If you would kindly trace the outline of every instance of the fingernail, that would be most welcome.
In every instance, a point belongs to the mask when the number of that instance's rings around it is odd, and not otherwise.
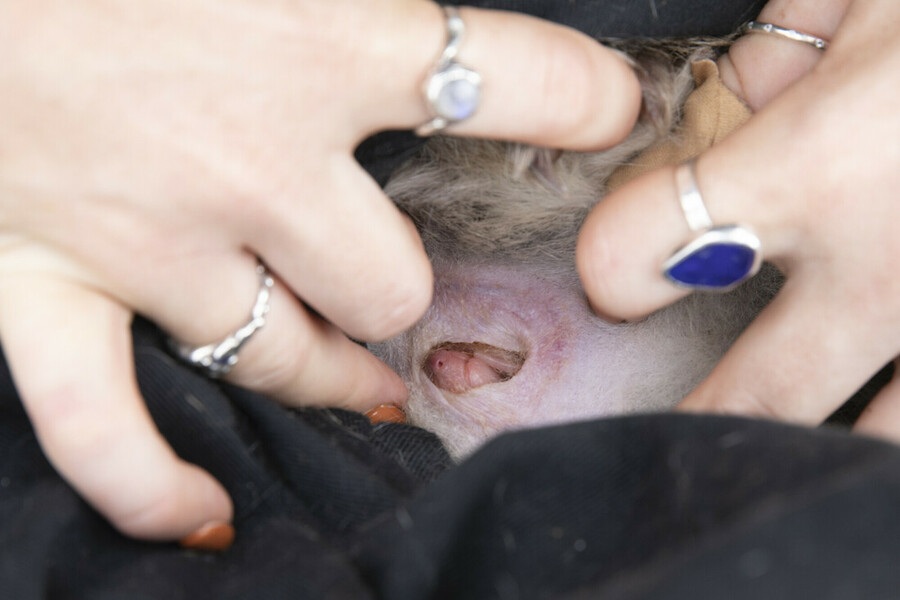
[[[181,546],[188,549],[210,551],[223,551],[228,549],[233,543],[235,536],[235,532],[234,527],[230,524],[222,522],[210,522],[184,537],[178,542]]]
[[[406,415],[402,408],[394,404],[382,404],[366,412],[365,415],[373,424],[384,423],[397,423],[401,424],[406,423]]]

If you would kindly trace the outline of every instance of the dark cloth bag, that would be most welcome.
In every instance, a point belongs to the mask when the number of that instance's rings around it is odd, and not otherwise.
[[[237,538],[233,548],[218,555],[126,539],[118,534],[62,481],[44,459],[5,366],[0,364],[0,598],[13,600],[60,599],[246,599],[609,598],[779,598],[864,599],[897,598],[900,584],[900,451],[897,447],[826,428],[807,429],[750,420],[670,414],[619,418],[510,434],[493,441],[460,466],[453,466],[439,442],[427,432],[403,425],[371,425],[362,416],[342,411],[285,409],[251,392],[201,377],[170,358],[160,331],[139,319],[134,326],[136,368],[141,388],[157,425],[179,455],[205,468],[223,483],[234,500]],[[483,3],[494,6],[525,9],[600,35],[676,35],[728,32],[757,11],[762,2],[709,0],[615,0]],[[402,153],[388,137],[369,142],[368,150],[381,148],[366,163],[379,178]]]
[[[669,414],[618,418],[516,433],[500,437],[455,468],[434,436],[406,425],[370,425],[364,417],[343,411],[281,409],[267,399],[232,386],[213,383],[172,361],[157,330],[140,320],[135,325],[135,358],[142,391],[160,428],[179,454],[208,470],[224,484],[235,501],[237,541],[231,550],[216,555],[122,538],[54,473],[44,458],[5,370],[0,375],[0,592],[3,599],[213,599],[382,598],[390,600],[444,598],[896,598],[900,573],[894,566],[900,552],[900,448],[830,429],[806,429],[750,420]]]

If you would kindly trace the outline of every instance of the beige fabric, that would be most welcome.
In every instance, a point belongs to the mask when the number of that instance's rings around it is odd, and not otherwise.
[[[730,90],[721,81],[716,63],[710,59],[694,63],[691,68],[697,88],[687,97],[682,122],[675,138],[650,147],[630,163],[616,170],[609,180],[609,190],[613,190],[639,175],[661,166],[678,164],[698,155],[711,146],[723,139],[747,120],[751,114],[750,109]]]

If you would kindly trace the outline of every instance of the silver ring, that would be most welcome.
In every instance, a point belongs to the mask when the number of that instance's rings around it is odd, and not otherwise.
[[[676,168],[675,179],[681,208],[688,226],[695,235],[690,241],[674,252],[662,267],[663,275],[677,286],[697,290],[723,292],[732,289],[758,272],[762,262],[761,243],[756,234],[748,227],[741,225],[714,226],[697,184],[694,159]]]
[[[742,27],[741,32],[744,34],[756,32],[775,35],[780,37],[810,45],[820,50],[826,50],[829,44],[829,42],[821,38],[795,30],[782,27],[769,23],[753,21],[749,21]]]
[[[482,77],[477,72],[455,60],[465,35],[465,25],[456,6],[443,6],[447,30],[447,41],[441,55],[424,82],[423,91],[427,107],[431,117],[429,121],[415,129],[415,133],[420,136],[427,136],[437,133],[449,126],[469,118],[476,112],[480,101]]]
[[[177,356],[186,363],[202,371],[210,378],[219,378],[229,373],[238,361],[238,352],[249,339],[266,324],[266,317],[270,309],[271,294],[274,286],[274,279],[267,269],[262,263],[258,263],[256,269],[259,280],[259,290],[248,322],[244,325],[228,335],[222,341],[200,346],[193,346],[181,343],[173,339],[169,340],[170,345]]]

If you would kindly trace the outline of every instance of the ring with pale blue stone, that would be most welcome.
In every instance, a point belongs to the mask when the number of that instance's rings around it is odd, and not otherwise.
[[[218,378],[228,374],[238,361],[238,352],[251,337],[266,324],[266,317],[270,309],[271,296],[274,285],[274,279],[265,266],[259,261],[256,268],[259,285],[257,296],[247,323],[228,335],[221,341],[195,347],[170,338],[169,343],[171,348],[181,360],[201,371],[210,378]]]
[[[429,136],[470,117],[476,112],[480,101],[482,78],[477,72],[455,60],[465,34],[465,25],[456,6],[442,6],[445,17],[447,30],[447,42],[438,60],[425,80],[423,91],[427,107],[431,116],[430,120],[417,128],[414,133],[421,136]]]
[[[721,292],[728,291],[759,272],[762,261],[761,244],[759,238],[750,228],[740,225],[714,226],[699,190],[696,180],[694,159],[676,168],[675,178],[681,207],[689,228],[695,234],[694,238],[675,252],[663,265],[663,275],[678,286],[696,290]]]

